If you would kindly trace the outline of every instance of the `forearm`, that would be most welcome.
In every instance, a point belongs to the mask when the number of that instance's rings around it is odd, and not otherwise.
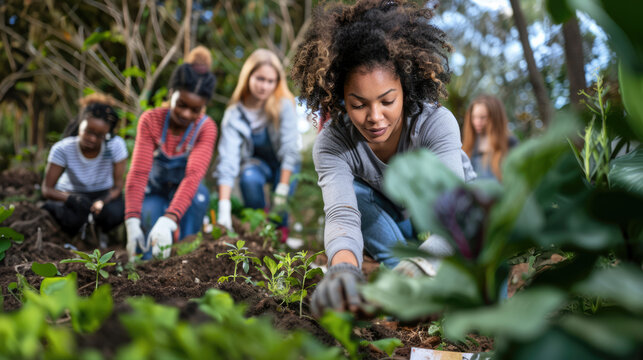
[[[280,174],[280,178],[279,182],[285,184],[289,185],[290,183],[290,178],[292,174],[292,171],[290,170],[282,169]]]
[[[232,189],[230,186],[226,185],[219,185],[219,200],[229,200],[231,197],[231,193]]]
[[[352,251],[348,250],[339,250],[333,257],[331,261],[331,265],[335,265],[341,263],[347,263],[351,264],[355,266],[358,266],[358,262],[356,257],[355,256]]]
[[[42,194],[44,198],[49,200],[65,202],[69,196],[70,194],[66,192],[61,191],[54,188],[43,186],[42,190],[43,188]]]

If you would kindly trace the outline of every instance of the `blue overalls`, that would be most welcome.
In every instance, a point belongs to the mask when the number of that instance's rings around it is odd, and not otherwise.
[[[194,130],[194,134],[181,155],[169,156],[162,150],[165,142],[170,120],[170,111],[168,111],[164,125],[161,139],[158,147],[154,153],[154,158],[146,189],[142,207],[141,222],[142,228],[147,238],[149,232],[159,217],[164,215],[179,185],[185,176],[186,167],[189,155],[197,138],[198,131],[206,119],[205,115],[199,120]],[[203,219],[209,206],[209,192],[204,184],[200,183],[190,206],[181,219],[179,224],[180,234],[179,239],[198,232],[202,229]],[[188,135],[194,126],[192,122],[185,131],[181,140],[177,147],[177,151],[182,148]],[[143,256],[144,260],[151,253],[151,249]]]
[[[278,159],[272,145],[267,126],[259,130],[251,132],[251,140],[254,148],[251,160],[244,164],[241,171],[239,183],[245,206],[255,209],[263,209],[267,211],[264,190],[264,185],[271,182],[271,190],[274,191],[280,179],[281,173],[281,164]],[[287,211],[279,214],[282,220],[279,226],[287,227],[288,223],[288,216]],[[294,179],[290,181],[289,198],[294,193],[297,183]],[[292,173],[298,173],[300,169],[300,165],[298,165]],[[242,112],[242,117],[249,125],[249,122]]]

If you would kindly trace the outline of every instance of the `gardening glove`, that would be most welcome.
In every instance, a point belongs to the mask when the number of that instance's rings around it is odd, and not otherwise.
[[[173,233],[178,227],[177,223],[168,217],[162,216],[156,221],[149,234],[148,241],[152,247],[152,254],[156,257],[160,257],[164,259],[169,257],[171,252],[171,247],[173,240]]]
[[[432,235],[419,246],[419,249],[431,254],[431,256],[423,257],[412,257],[401,260],[393,269],[393,271],[412,278],[422,276],[435,276],[442,262],[443,258],[453,255],[454,253],[453,247],[443,238],[437,235]]]
[[[229,199],[221,199],[218,203],[218,210],[217,223],[225,227],[229,231],[233,230],[232,226],[231,213],[231,203]]]
[[[79,194],[69,194],[64,204],[77,212],[89,212],[92,205],[91,199],[87,196]]]
[[[134,260],[136,256],[136,252],[137,246],[145,253],[148,249],[143,232],[140,225],[140,219],[133,217],[129,218],[125,221],[127,236],[127,243],[126,248],[129,259],[130,262]]]
[[[357,266],[347,263],[340,263],[330,267],[312,295],[312,309],[313,313],[316,317],[320,317],[326,309],[331,309],[339,311],[351,310],[362,305],[363,301],[359,291],[359,285],[366,281],[362,272]]]
[[[279,207],[285,205],[289,191],[290,191],[290,185],[285,183],[279,183],[276,188],[275,191],[275,195],[273,201],[275,206]]]

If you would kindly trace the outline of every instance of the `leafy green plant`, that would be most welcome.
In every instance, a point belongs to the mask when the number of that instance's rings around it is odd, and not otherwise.
[[[201,244],[203,240],[203,236],[202,232],[198,232],[194,240],[190,241],[181,241],[173,245],[172,245],[176,250],[177,256],[188,254],[196,250]]]
[[[320,320],[320,324],[344,347],[351,360],[360,359],[361,357],[359,353],[360,346],[365,346],[372,345],[385,352],[391,357],[397,347],[402,346],[402,342],[396,338],[390,338],[373,341],[361,340],[355,337],[353,333],[354,323],[354,315],[344,312],[326,311]]]
[[[27,290],[35,291],[37,290],[29,283],[24,275],[16,273],[17,281],[15,282],[10,282],[7,286],[8,293],[12,295],[19,303],[23,303],[25,299],[24,295]]]
[[[218,282],[223,282],[228,281],[231,277],[232,281],[236,281],[237,277],[241,277],[247,281],[251,281],[249,277],[237,274],[238,265],[242,264],[243,271],[247,274],[249,271],[251,262],[259,266],[261,265],[261,261],[257,257],[251,256],[253,253],[249,251],[247,247],[245,247],[245,241],[241,240],[237,240],[236,245],[225,243],[225,245],[231,248],[226,252],[217,254],[216,257],[226,256],[234,262],[234,271],[232,275],[226,276],[221,276],[218,280]]]
[[[12,242],[18,243],[22,243],[24,239],[23,235],[8,227],[0,227],[0,261],[4,260],[6,250],[10,248]],[[2,222],[12,215],[15,209],[13,205],[10,205],[8,209],[4,205],[0,205],[0,223]]]
[[[268,270],[269,274],[268,274],[260,267],[256,267],[266,280],[257,282],[256,285],[267,289],[273,297],[282,301],[282,302],[286,302],[290,294],[290,285],[286,278],[286,273],[284,269],[284,262],[277,262],[268,256],[266,256],[262,259],[264,264]]]
[[[268,318],[244,318],[244,305],[236,305],[228,292],[210,288],[202,298],[192,300],[198,304],[200,310],[211,318],[211,321],[205,321],[195,325],[179,319],[179,309],[154,303],[152,299],[146,297],[138,298],[131,298],[127,300],[134,311],[120,316],[121,321],[133,341],[117,351],[116,359],[205,359],[214,358],[237,359],[339,359],[339,349],[332,347],[324,347],[308,334],[297,331],[285,335],[275,329]]]
[[[114,255],[114,251],[111,251],[102,255],[101,256],[100,250],[96,249],[91,253],[86,253],[75,250],[71,251],[75,253],[80,256],[80,258],[70,259],[65,259],[60,261],[60,263],[84,263],[87,268],[95,272],[96,272],[96,282],[95,289],[98,289],[99,279],[99,275],[106,279],[109,277],[109,273],[102,269],[108,266],[116,265],[116,263],[108,262],[112,257]]]
[[[474,331],[494,338],[498,358],[524,359],[537,357],[593,359],[634,356],[643,339],[630,329],[643,327],[643,302],[641,260],[643,245],[642,228],[635,224],[643,206],[643,196],[638,192],[643,171],[642,150],[637,149],[626,157],[609,159],[609,167],[593,172],[601,175],[600,186],[587,180],[585,171],[564,141],[576,128],[574,117],[561,112],[545,135],[524,142],[510,153],[503,164],[503,185],[480,182],[464,184],[446,169],[435,156],[427,152],[409,153],[393,159],[385,176],[385,189],[391,198],[407,206],[419,231],[428,231],[442,235],[456,251],[453,256],[445,258],[435,278],[405,278],[391,272],[383,273],[362,291],[366,299],[402,319],[416,319],[432,314],[444,314],[444,336],[450,339],[466,341],[467,335]],[[503,282],[508,276],[508,262],[517,254],[525,254],[532,266],[533,278],[526,287],[506,301],[500,296]],[[539,268],[537,255],[554,249],[565,255],[565,261]],[[616,182],[612,172],[619,167],[626,175]],[[553,345],[562,350],[553,357],[544,354]],[[568,311],[570,304],[584,298],[577,311]],[[605,259],[614,255],[618,260],[602,265]],[[609,340],[596,337],[596,333],[608,334]],[[429,255],[416,250],[416,256]]]
[[[317,284],[313,282],[306,283],[307,280],[312,280],[315,276],[324,275],[320,267],[312,268],[311,266],[317,257],[325,252],[323,250],[308,256],[308,251],[300,251],[295,255],[295,259],[300,261],[300,264],[295,267],[295,271],[301,278],[293,277],[293,282],[300,288],[294,292],[293,297],[298,298],[299,302],[299,316],[303,317],[303,299],[308,295],[308,290],[316,286]]]
[[[568,141],[581,168],[585,176],[585,180],[589,183],[601,186],[606,186],[610,169],[610,161],[612,158],[612,146],[613,136],[609,136],[607,124],[607,115],[610,105],[605,100],[605,95],[609,89],[604,85],[602,77],[597,74],[594,90],[595,94],[591,95],[582,89],[581,93],[585,98],[584,102],[589,110],[592,114],[592,118],[589,124],[584,128],[584,134],[579,135],[583,140],[582,150],[580,152],[568,137]],[[619,147],[623,144],[625,140],[621,140]],[[613,153],[618,153],[618,149]]]

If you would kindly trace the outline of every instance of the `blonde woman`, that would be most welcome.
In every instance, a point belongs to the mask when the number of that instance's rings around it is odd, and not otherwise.
[[[295,185],[291,180],[292,174],[298,172],[300,161],[298,142],[297,119],[294,98],[287,85],[284,69],[278,57],[272,52],[266,49],[257,49],[246,60],[240,72],[239,79],[221,123],[221,136],[218,147],[218,158],[214,176],[218,179],[219,197],[217,222],[230,230],[232,229],[230,196],[237,175],[245,207],[268,210],[264,192],[264,184],[270,184],[275,194],[271,205],[283,205],[294,190]],[[280,227],[283,243],[288,237],[287,214],[283,213]]]
[[[500,164],[510,149],[517,144],[517,139],[511,136],[507,127],[508,121],[503,103],[497,97],[489,95],[480,95],[472,101],[467,110],[463,127],[463,149],[471,159],[474,169],[480,178],[488,178],[501,180]]]

